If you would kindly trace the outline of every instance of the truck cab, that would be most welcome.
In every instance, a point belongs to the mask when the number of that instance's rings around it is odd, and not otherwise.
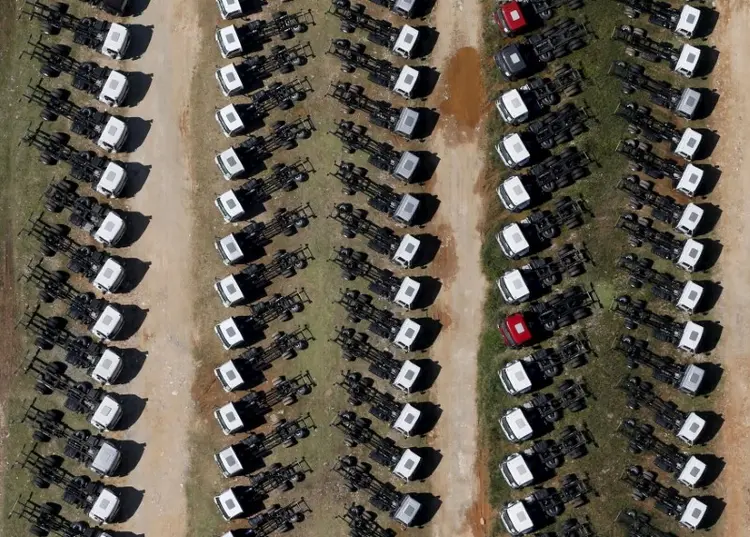
[[[688,239],[684,244],[682,251],[676,263],[678,267],[688,272],[694,272],[700,260],[704,248],[703,244],[693,239]]]
[[[234,64],[229,64],[218,69],[215,73],[215,77],[220,87],[222,94],[226,97],[237,95],[244,91],[244,85],[240,76]]]
[[[116,516],[120,508],[120,499],[111,489],[104,487],[99,493],[91,508],[88,513],[88,516],[97,523],[104,524],[111,522]]]
[[[98,359],[94,367],[90,372],[90,376],[95,380],[103,384],[110,384],[116,380],[122,369],[123,364],[122,359],[117,353],[107,348]]]
[[[98,430],[103,431],[111,430],[117,424],[121,417],[123,412],[120,403],[111,396],[106,395],[102,400],[90,418],[90,424]]]
[[[240,220],[245,216],[245,211],[237,195],[232,189],[215,198],[214,202],[225,222],[230,223]]]
[[[119,449],[113,444],[106,440],[101,442],[92,460],[89,465],[89,469],[98,475],[105,476],[112,476],[118,468],[121,461],[122,455]]]
[[[419,112],[410,108],[403,108],[393,130],[397,134],[407,139],[413,139],[419,120]]]
[[[419,74],[418,70],[409,66],[404,66],[401,70],[392,90],[395,93],[406,99],[411,99],[413,96],[413,92],[417,85]]]
[[[673,111],[678,115],[686,119],[693,119],[697,111],[701,101],[701,94],[698,90],[691,88],[685,88],[683,91]]]
[[[676,34],[687,39],[691,39],[699,23],[701,11],[697,8],[689,5],[684,5],[681,11],[675,30]]]
[[[415,7],[417,0],[393,0],[391,7],[391,11],[404,18],[409,18],[413,16]]]
[[[679,524],[693,531],[698,529],[707,511],[707,505],[696,498],[690,498],[679,520]]]
[[[505,505],[500,512],[500,517],[504,527],[509,534],[515,537],[529,534],[534,531],[535,527],[531,517],[525,505],[524,501],[514,501]]]
[[[214,502],[218,509],[220,514],[225,521],[230,521],[243,515],[244,511],[242,506],[244,502],[239,498],[238,489],[240,487],[231,487],[213,498]]]
[[[518,132],[505,135],[495,146],[495,149],[505,166],[511,169],[518,169],[524,167],[530,160],[531,156],[529,151]]]
[[[520,225],[516,223],[512,223],[507,225],[498,232],[495,237],[498,244],[503,254],[510,259],[519,259],[530,252],[530,245],[524,234]]]
[[[410,58],[413,52],[419,33],[417,29],[405,24],[401,30],[392,49],[392,52],[406,59]]]
[[[93,238],[98,242],[108,247],[115,246],[122,238],[126,230],[126,224],[122,217],[115,211],[109,211],[102,222],[93,234]]]
[[[519,90],[514,89],[506,92],[496,99],[495,105],[501,117],[505,123],[512,125],[519,125],[528,119],[529,115],[529,109]]]
[[[521,176],[514,175],[502,182],[497,188],[496,192],[503,206],[508,210],[512,212],[518,212],[528,207],[531,203],[531,198],[528,191],[524,185]]]
[[[234,233],[228,235],[215,241],[214,245],[222,260],[225,265],[231,265],[239,263],[244,259],[245,255]]]
[[[127,181],[127,175],[125,169],[121,166],[113,162],[109,162],[102,173],[95,187],[97,192],[108,198],[114,198],[119,196],[122,192]]]
[[[399,288],[393,301],[396,304],[407,310],[411,309],[420,289],[420,283],[413,279],[406,276],[402,281],[401,285]]]
[[[674,149],[675,154],[688,161],[693,160],[702,140],[702,134],[691,128],[686,128],[681,138]]]
[[[525,75],[529,67],[527,62],[523,55],[521,47],[517,44],[513,43],[504,47],[493,56],[496,65],[505,79],[511,81],[517,80]]]
[[[125,269],[120,263],[110,258],[104,263],[92,282],[95,288],[104,293],[115,292],[119,288],[123,281],[125,276]]]
[[[678,349],[695,355],[698,352],[704,331],[704,327],[691,321],[685,323],[683,332],[677,347]]]
[[[111,23],[102,47],[101,53],[113,59],[120,60],[124,58],[131,40],[131,34],[128,28],[118,23]]]
[[[701,417],[692,411],[688,415],[684,423],[677,434],[677,438],[678,438],[687,444],[691,446],[695,445],[706,426],[706,421]]]
[[[522,32],[527,25],[527,22],[520,4],[514,0],[507,2],[499,2],[497,8],[493,13],[493,17],[496,23],[507,37],[512,37]]]
[[[677,481],[684,486],[691,489],[695,488],[703,477],[707,468],[706,464],[695,456],[690,456],[685,465],[677,477]]]
[[[523,313],[517,312],[505,318],[498,326],[503,337],[505,345],[511,348],[518,348],[523,346],[532,340],[532,335]]]
[[[700,61],[700,55],[701,51],[696,47],[685,43],[682,48],[677,61],[674,67],[674,71],[686,78],[692,78]]]
[[[409,449],[405,449],[392,471],[393,474],[405,481],[409,481],[413,476],[418,467],[421,462],[421,457],[413,451]]]
[[[402,525],[406,527],[410,526],[414,521],[421,507],[420,502],[410,495],[406,494],[397,508],[393,513],[392,518]],[[398,0],[399,3],[405,0]]]
[[[239,445],[233,445],[225,448],[214,455],[214,459],[221,471],[224,477],[233,477],[241,474],[246,471],[241,462],[238,452]]]
[[[675,230],[689,237],[693,236],[700,225],[704,212],[702,208],[693,203],[689,203],[685,208],[678,222],[675,227]]]
[[[97,146],[108,152],[113,153],[119,151],[122,147],[127,137],[128,132],[127,125],[121,119],[114,117],[110,117],[104,127],[100,136],[96,142]]]
[[[245,345],[245,340],[235,318],[231,317],[214,326],[214,331],[221,342],[224,349],[227,350],[240,347]]]
[[[229,275],[218,281],[214,285],[215,290],[217,291],[222,303],[226,307],[231,307],[243,303],[246,299],[234,275]]]
[[[514,489],[519,489],[528,486],[534,482],[534,478],[530,468],[522,453],[513,453],[505,458],[499,465],[500,472],[507,484]]]
[[[705,376],[705,370],[698,366],[690,363],[685,369],[679,383],[678,388],[680,391],[689,395],[696,395],[698,392]]]
[[[243,10],[239,0],[216,0],[219,10],[221,17],[225,20],[229,20],[237,18],[243,16]]]
[[[225,392],[230,392],[239,389],[246,383],[237,364],[234,360],[229,360],[220,366],[214,369],[214,373]]]
[[[531,296],[531,292],[524,278],[521,270],[517,269],[513,269],[504,273],[496,282],[498,288],[504,300],[507,304],[518,304],[529,300]]]
[[[234,148],[229,148],[216,156],[214,160],[222,175],[225,180],[231,180],[239,177],[245,174],[246,170],[242,162]]]
[[[420,417],[421,413],[417,408],[407,403],[403,407],[401,412],[392,427],[406,437],[409,437],[413,431]]]
[[[395,253],[392,258],[392,261],[402,267],[407,268],[411,268],[419,250],[420,242],[416,237],[407,234],[402,239]]]
[[[233,435],[246,429],[239,414],[233,402],[230,402],[214,411],[214,416],[220,426],[224,435]]]
[[[704,290],[702,286],[692,281],[687,281],[675,306],[680,310],[688,314],[693,314],[702,297]]]
[[[129,88],[129,81],[125,75],[117,71],[111,70],[98,96],[98,100],[112,107],[117,107],[123,103],[127,95]]]
[[[91,333],[101,341],[105,342],[117,336],[124,324],[124,317],[119,309],[111,305],[107,305],[102,312],[99,317],[90,329]]]
[[[405,351],[411,351],[414,344],[415,343],[420,332],[421,326],[416,322],[411,319],[407,318],[403,322],[396,336],[393,341],[393,344],[397,347]]]
[[[241,117],[236,108],[233,104],[229,104],[216,111],[215,118],[225,136],[230,137],[238,135],[245,131],[246,127]]]
[[[407,226],[411,224],[417,212],[419,205],[419,200],[415,197],[409,194],[404,194],[401,198],[399,203],[392,215],[391,218],[402,225]]]
[[[519,406],[506,411],[499,420],[500,427],[508,440],[514,443],[519,443],[532,438],[534,433],[531,425],[523,410]]]
[[[410,183],[413,182],[415,174],[420,162],[419,156],[409,151],[404,151],[401,156],[398,162],[391,173],[396,178],[406,183]]]
[[[526,393],[532,389],[532,381],[521,360],[515,360],[505,364],[505,365],[498,373],[502,385],[506,392],[511,395],[517,395]]]
[[[675,188],[679,192],[689,197],[694,197],[701,184],[704,173],[703,170],[694,165],[689,163],[685,168],[684,172],[679,179]]]
[[[421,368],[413,362],[409,360],[405,360],[402,364],[402,366],[399,372],[393,382],[393,386],[405,393],[410,393],[419,375]]]
[[[215,34],[215,38],[221,54],[223,58],[227,59],[242,55],[243,49],[236,27],[233,25],[222,28],[217,28]]]

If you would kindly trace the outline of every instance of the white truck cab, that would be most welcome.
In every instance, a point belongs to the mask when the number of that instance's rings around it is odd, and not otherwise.
[[[694,272],[698,264],[704,248],[703,244],[693,239],[688,239],[684,244],[682,251],[675,265],[688,272]]]
[[[417,469],[421,461],[421,457],[416,453],[410,449],[406,449],[393,469],[392,473],[405,481],[409,481],[412,477]]]
[[[97,146],[108,152],[113,153],[118,152],[123,146],[128,134],[128,128],[124,121],[116,117],[111,116],[105,125],[100,136],[96,142]]]
[[[510,395],[519,395],[528,392],[532,386],[531,380],[523,364],[523,360],[514,360],[505,364],[498,372],[501,383],[506,392]]]
[[[503,254],[510,259],[519,259],[529,253],[530,249],[530,245],[523,232],[520,225],[516,223],[505,225],[495,236],[497,242]]]
[[[232,265],[238,263],[244,259],[244,254],[234,234],[230,234],[215,241],[214,245],[222,260],[225,265]]]
[[[224,349],[228,350],[242,346],[246,343],[234,317],[231,317],[214,326],[214,330],[217,336],[220,340]]]
[[[506,411],[498,421],[507,439],[513,443],[517,443],[525,441],[533,436],[533,430],[523,410],[519,406]]]
[[[515,537],[526,535],[534,531],[534,524],[523,502],[521,501],[514,501],[505,505],[500,512],[500,517],[504,527],[509,534]]]
[[[413,52],[416,43],[418,39],[419,33],[417,29],[408,25],[404,25],[401,30],[392,49],[392,52],[406,59],[410,58]]]
[[[685,208],[678,222],[675,227],[675,230],[689,237],[693,236],[699,226],[705,211],[700,207],[693,203],[689,203]]]
[[[406,437],[409,437],[413,431],[420,417],[421,413],[417,408],[407,403],[404,406],[400,414],[392,426],[394,430],[398,431]]]
[[[215,198],[214,203],[226,223],[234,222],[242,219],[246,213],[237,195],[232,189]]]
[[[393,386],[405,393],[410,393],[419,375],[421,368],[413,362],[409,360],[402,362],[402,366],[393,382]]]
[[[504,136],[495,146],[496,151],[500,157],[504,165],[511,169],[517,169],[523,167],[530,161],[531,155],[518,133],[512,133]]]
[[[243,51],[242,44],[239,38],[236,27],[233,25],[222,28],[217,28],[215,34],[215,38],[219,48],[222,57],[226,59],[232,58],[241,55]]]
[[[702,286],[692,281],[687,281],[676,304],[676,308],[689,314],[693,314],[701,300],[704,290]]]
[[[397,222],[405,226],[410,225],[414,218],[419,207],[419,200],[415,197],[409,194],[404,194],[401,199],[396,209],[390,217]]]
[[[703,170],[692,164],[688,163],[682,175],[679,179],[675,189],[676,190],[689,197],[694,197],[701,184],[704,173]]]
[[[681,338],[678,344],[678,349],[693,354],[697,354],[704,332],[704,327],[689,320],[685,325]]]
[[[414,236],[407,234],[402,239],[395,253],[392,258],[392,261],[398,265],[405,268],[411,268],[414,261],[415,261],[420,245],[420,241]]]
[[[692,447],[696,443],[704,429],[705,429],[706,421],[695,413],[691,411],[688,415],[684,423],[678,432],[676,437]]]
[[[686,119],[693,119],[697,111],[701,101],[701,94],[698,90],[691,88],[684,89],[678,102],[673,111],[678,115]]]
[[[501,95],[495,101],[495,105],[500,115],[504,122],[510,125],[519,125],[528,119],[529,115],[529,110],[519,90],[515,89],[506,92]]]
[[[245,168],[236,152],[234,148],[229,148],[216,156],[214,160],[225,180],[231,180],[245,173]]]
[[[233,104],[229,104],[217,110],[215,114],[215,118],[225,136],[230,137],[235,136],[245,131],[246,127],[243,122],[236,108]]]
[[[214,373],[225,392],[230,392],[240,388],[245,382],[234,360],[229,360],[218,367],[214,369]]]
[[[120,498],[110,489],[106,487],[101,490],[88,514],[91,519],[101,524],[111,523],[118,513],[120,508]]]
[[[686,368],[680,381],[678,388],[680,391],[689,395],[696,395],[698,392],[705,376],[705,370],[698,366],[690,363]]]
[[[679,520],[679,524],[693,531],[698,529],[707,511],[707,505],[696,498],[690,498]]]
[[[229,64],[220,68],[215,72],[215,76],[222,92],[225,97],[233,96],[242,93],[244,90],[244,85],[240,76],[234,64]]]
[[[678,35],[687,39],[691,39],[699,23],[701,11],[697,8],[689,5],[684,5],[682,9],[676,26],[674,32]]]
[[[103,384],[111,384],[116,380],[122,369],[123,365],[122,359],[117,353],[110,349],[106,349],[99,358],[89,374],[93,379]]]
[[[529,300],[531,293],[529,288],[524,279],[522,270],[514,269],[504,273],[496,282],[498,288],[504,300],[507,304],[518,304]]]
[[[690,456],[685,465],[685,466],[677,477],[677,481],[688,488],[692,489],[697,486],[705,473],[707,466],[703,461],[694,456]]]
[[[692,78],[700,60],[700,49],[692,45],[684,44],[682,48],[678,59],[674,67],[674,71],[687,78]]]
[[[497,187],[496,192],[501,203],[506,209],[512,212],[518,212],[528,207],[531,202],[531,198],[520,176],[514,175],[505,180]]]
[[[107,305],[104,309],[99,317],[90,329],[92,334],[101,341],[105,342],[115,338],[122,328],[124,324],[124,317],[121,311],[116,307],[112,305]]]
[[[395,0],[391,6],[391,10],[398,15],[402,17],[407,18],[413,16],[414,12],[414,8],[416,4],[417,0]]]
[[[411,139],[414,137],[416,129],[420,116],[418,111],[410,108],[403,108],[393,130],[397,134],[407,139]]]
[[[94,287],[103,293],[115,292],[120,286],[124,279],[125,271],[122,265],[118,262],[110,258],[103,265],[97,274],[92,283]]]
[[[127,181],[127,173],[123,167],[113,162],[109,162],[102,173],[95,188],[97,192],[108,198],[116,198],[121,194]]]
[[[410,495],[406,494],[398,507],[393,513],[392,518],[398,522],[403,526],[408,527],[413,523],[421,506],[418,500]]]
[[[413,182],[415,173],[420,163],[420,157],[415,153],[408,151],[404,151],[395,167],[391,173],[394,177],[406,183],[409,183]]]
[[[393,301],[396,304],[407,310],[411,309],[420,289],[420,283],[413,279],[406,276],[402,281],[401,285]]]
[[[94,232],[93,237],[96,241],[108,247],[115,246],[122,238],[126,230],[126,225],[124,220],[118,213],[111,209],[107,214],[98,229]]]
[[[412,94],[417,84],[419,73],[418,69],[408,66],[404,66],[401,70],[392,90],[393,92],[402,97],[408,99],[412,98]]]
[[[129,30],[126,26],[116,23],[111,23],[100,52],[105,55],[113,59],[120,60],[124,58],[131,40],[131,34]]]
[[[233,446],[229,446],[214,455],[214,459],[219,467],[224,477],[232,477],[243,473],[245,470]]]
[[[242,303],[245,301],[245,297],[234,275],[229,275],[214,283],[214,287],[220,297],[222,304],[226,307],[231,307]]]
[[[221,17],[225,20],[229,20],[241,17],[243,13],[242,7],[239,0],[216,0],[219,10]]]
[[[229,488],[213,498],[214,502],[218,509],[220,514],[225,521],[229,521],[239,517],[243,514],[244,511],[241,503],[235,493],[234,488]]]
[[[688,161],[693,160],[702,140],[702,134],[699,132],[691,128],[686,128],[680,140],[675,147],[674,152],[676,155]]]
[[[224,435],[231,435],[244,430],[244,425],[235,407],[234,403],[230,402],[223,406],[214,410],[214,416],[218,423]]]
[[[127,95],[129,88],[129,82],[126,76],[122,73],[112,70],[109,74],[98,96],[98,100],[112,107],[117,107],[123,103]]]
[[[92,415],[90,419],[90,424],[100,431],[104,431],[111,430],[119,421],[122,415],[122,408],[119,402],[109,395],[106,395]]]
[[[103,441],[99,446],[97,451],[89,465],[89,469],[98,475],[105,476],[112,476],[117,470],[121,461],[122,455],[119,449],[113,444],[107,441]]]
[[[514,489],[520,489],[533,483],[534,479],[533,475],[522,453],[514,453],[509,455],[500,463],[499,468],[501,474],[508,485]]]
[[[407,318],[403,322],[396,336],[393,341],[393,344],[404,351],[411,351],[414,344],[420,332],[421,327],[418,323],[411,319]]]

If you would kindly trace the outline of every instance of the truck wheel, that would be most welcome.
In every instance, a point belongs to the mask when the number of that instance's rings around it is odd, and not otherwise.
[[[293,38],[294,37],[294,33],[290,30],[285,30],[279,33],[279,38],[282,40],[288,40]]]
[[[290,395],[285,397],[282,400],[282,405],[286,406],[290,406],[296,403],[296,399],[294,396]]]
[[[40,116],[43,121],[55,121],[58,117],[56,113],[52,110],[48,108],[45,108],[41,111]]]
[[[287,322],[291,320],[292,318],[292,314],[289,310],[285,311],[279,316],[279,320],[282,322]]]
[[[40,69],[40,73],[42,77],[49,78],[55,78],[60,75],[60,71],[55,67],[51,65],[43,65]]]

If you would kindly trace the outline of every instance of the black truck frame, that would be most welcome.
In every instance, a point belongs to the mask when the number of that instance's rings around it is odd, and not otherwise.
[[[340,248],[335,251],[335,255],[329,260],[340,268],[342,278],[347,281],[352,281],[359,277],[368,283],[368,290],[377,296],[392,302],[395,298],[404,280],[396,276],[389,270],[378,267],[369,261],[365,252],[356,251],[350,248]]]
[[[402,361],[396,358],[389,351],[378,349],[369,342],[367,334],[363,333],[358,333],[352,328],[337,328],[335,337],[330,340],[340,346],[342,358],[346,361],[364,360],[368,365],[368,372],[384,380],[391,382],[395,380],[402,367]]]

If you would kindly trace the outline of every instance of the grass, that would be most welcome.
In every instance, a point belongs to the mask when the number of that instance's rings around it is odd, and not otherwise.
[[[555,240],[557,247],[567,242],[585,243],[595,263],[574,283],[593,286],[604,307],[595,311],[593,316],[567,331],[585,330],[597,354],[585,367],[565,372],[556,382],[568,377],[583,379],[593,395],[586,410],[573,414],[569,413],[555,427],[556,432],[565,425],[587,423],[597,443],[585,458],[567,463],[557,471],[558,476],[570,473],[589,476],[592,486],[597,492],[588,505],[578,510],[568,509],[558,521],[588,515],[598,535],[621,534],[619,529],[613,530],[615,516],[620,509],[635,504],[618,475],[630,464],[651,465],[650,459],[628,454],[625,442],[614,433],[619,420],[632,414],[643,420],[651,419],[646,411],[632,412],[626,409],[623,394],[613,387],[627,371],[623,358],[611,349],[614,339],[625,331],[621,320],[607,309],[614,297],[625,294],[649,300],[649,307],[675,315],[653,299],[647,291],[630,289],[622,274],[615,270],[615,260],[628,250],[627,237],[613,227],[619,215],[628,210],[626,197],[615,190],[616,181],[628,172],[626,163],[614,150],[618,140],[628,137],[625,124],[612,114],[622,97],[617,81],[606,74],[613,59],[625,59],[622,46],[608,39],[613,27],[627,22],[618,4],[610,0],[588,1],[584,8],[569,15],[587,18],[595,38],[587,47],[553,64],[565,62],[582,67],[586,80],[583,93],[574,101],[588,107],[595,119],[587,133],[576,139],[575,144],[596,160],[589,176],[557,195],[582,196],[594,213],[585,225]],[[518,447],[505,441],[497,420],[502,410],[518,404],[518,400],[506,395],[495,374],[503,363],[529,352],[505,349],[495,323],[514,309],[505,305],[494,285],[488,294],[485,307],[485,326],[479,351],[479,410],[483,443],[489,453],[487,463],[490,468],[489,498],[494,509],[499,508],[504,501],[525,496],[529,491],[511,491],[497,469],[499,462]],[[486,240],[482,255],[483,268],[489,280],[494,281],[506,270],[523,263],[510,262],[503,258],[493,236],[498,229],[516,217],[503,212],[493,193],[499,178],[508,175],[491,146],[507,129],[493,109],[488,126],[488,154],[492,154],[491,171],[484,186],[489,202],[486,218]],[[657,384],[657,391],[684,409],[708,411],[719,394],[693,400]],[[494,3],[486,0],[485,57],[498,49],[504,41],[488,15]],[[490,96],[497,95],[510,85],[503,82],[495,69],[488,67],[484,73]],[[679,86],[687,85],[663,65],[646,64],[647,71],[658,78],[667,79]],[[674,39],[642,19],[633,24],[645,27],[657,41]],[[676,531],[677,523],[657,513],[654,523],[665,530]],[[653,340],[649,346],[661,354],[674,355],[678,361],[688,360]],[[656,267],[686,278],[662,261],[656,261]],[[690,86],[708,86],[708,80],[690,80]],[[647,339],[648,333],[642,328],[636,331],[637,336]],[[652,108],[657,116],[667,119],[664,110]],[[699,320],[712,321],[710,314],[694,316]],[[711,448],[701,446],[689,451],[704,453]],[[649,377],[649,371],[637,370],[631,374]],[[670,477],[659,472],[661,481],[670,485]],[[720,513],[722,501],[716,500],[711,505]],[[649,502],[635,506],[650,512]],[[652,257],[645,247],[635,253]],[[701,355],[695,359],[710,361],[711,356]],[[709,279],[710,271],[694,279]],[[544,485],[556,486],[557,477]],[[502,532],[502,525],[498,523],[493,531]],[[643,95],[636,94],[635,99],[644,101]],[[566,279],[561,288],[573,283]],[[542,345],[552,346],[554,339]],[[665,184],[658,189],[666,193]],[[710,232],[705,238],[714,239]]]
[[[346,159],[365,164],[361,157],[344,154],[338,141],[326,132],[334,128],[334,121],[346,115],[326,94],[330,81],[353,79],[366,86],[366,92],[379,98],[391,99],[383,90],[368,84],[362,71],[349,76],[340,72],[338,61],[325,53],[332,37],[339,36],[338,21],[324,14],[329,4],[302,0],[287,9],[293,12],[311,9],[316,24],[297,39],[310,42],[316,57],[294,75],[274,76],[270,81],[307,77],[315,91],[285,116],[277,110],[266,121],[267,125],[278,119],[309,114],[317,130],[310,139],[301,141],[298,148],[288,152],[280,150],[266,165],[308,157],[317,172],[294,192],[279,194],[257,218],[264,221],[278,207],[291,208],[309,202],[317,217],[295,237],[277,237],[267,249],[269,254],[279,248],[291,249],[306,243],[316,259],[296,277],[276,283],[267,290],[268,294],[304,287],[311,300],[305,311],[286,324],[274,323],[265,335],[306,323],[315,338],[309,349],[290,362],[276,363],[266,376],[290,375],[309,370],[317,384],[312,393],[283,413],[291,417],[309,413],[317,426],[310,437],[291,449],[278,448],[264,463],[287,462],[304,456],[314,472],[291,492],[272,495],[267,504],[288,502],[303,495],[313,511],[295,531],[313,535],[344,535],[345,525],[335,520],[353,500],[366,505],[366,497],[349,493],[330,470],[337,457],[347,452],[340,434],[328,425],[337,413],[348,406],[342,390],[334,386],[341,370],[349,368],[364,370],[362,363],[348,364],[341,359],[338,347],[328,341],[336,327],[345,323],[344,311],[333,302],[341,288],[357,283],[340,281],[337,269],[327,261],[336,246],[349,244],[340,234],[340,225],[326,218],[336,201],[344,201],[345,197],[336,179],[327,175],[337,160]],[[227,101],[219,94],[212,72],[223,63],[213,40],[215,5],[205,7],[205,22],[198,38],[204,45],[201,61],[196,69],[191,100],[191,127],[202,134],[191,147],[195,158],[194,176],[201,179],[196,190],[194,247],[197,257],[195,280],[197,284],[195,325],[198,329],[194,353],[199,362],[193,393],[198,406],[198,418],[193,432],[191,469],[187,486],[190,517],[190,534],[223,534],[227,525],[220,518],[210,498],[224,488],[243,481],[222,479],[210,455],[232,441],[221,435],[210,411],[230,398],[221,390],[211,370],[236,353],[223,351],[211,329],[216,322],[236,312],[222,308],[210,284],[216,279],[236,269],[223,266],[211,245],[215,237],[223,236],[234,227],[222,222],[212,202],[215,196],[232,186],[220,179],[212,158],[215,153],[231,144],[218,131],[210,115]],[[414,483],[402,488],[411,491],[428,491],[428,484]],[[388,16],[373,3],[366,8],[376,16]],[[387,473],[377,465],[373,471],[381,478],[388,479]],[[386,434],[385,424],[374,422],[375,429]],[[381,266],[387,266],[385,258],[375,257],[374,262]],[[374,135],[384,139],[385,131],[374,128]],[[365,205],[363,198],[349,199],[361,207]],[[367,452],[355,448],[357,457],[366,458]],[[381,49],[368,45],[368,51],[379,55]],[[351,245],[365,251],[364,244],[358,240]],[[267,9],[259,16],[269,18],[273,10]],[[379,214],[371,213],[376,221],[386,224]],[[377,519],[388,526],[387,517],[381,514]],[[367,124],[364,117],[354,116],[360,123]],[[417,395],[412,399],[423,400],[427,396]],[[423,443],[418,437],[410,442]],[[400,445],[408,442],[398,438]]]

